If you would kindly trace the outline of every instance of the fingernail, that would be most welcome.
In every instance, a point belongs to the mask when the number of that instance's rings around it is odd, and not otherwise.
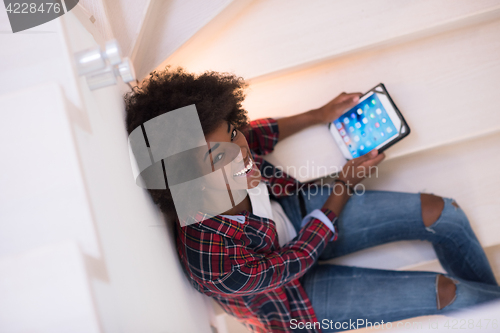
[[[371,156],[376,156],[377,154],[377,150],[372,150],[371,152]]]

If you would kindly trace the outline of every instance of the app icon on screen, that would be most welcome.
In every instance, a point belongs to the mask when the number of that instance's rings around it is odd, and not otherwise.
[[[358,142],[360,140],[359,136],[356,135],[354,138],[354,141]]]
[[[352,132],[350,133],[354,132],[354,127],[352,126],[349,127],[349,132]]]
[[[346,135],[346,133],[344,129],[341,129],[340,132],[341,135],[344,136]]]
[[[370,115],[371,118],[375,118],[375,116],[372,112]]]
[[[360,147],[361,150],[364,150],[365,147],[362,145]]]
[[[349,142],[349,138],[350,137],[346,136],[343,138],[346,144],[347,143]]]
[[[365,143],[367,147],[371,146],[371,142],[370,141],[366,141],[366,143]]]
[[[345,124],[349,124],[349,118],[344,118],[344,122]]]
[[[365,125],[368,121],[367,118],[363,118],[362,121]]]
[[[374,106],[376,103],[375,99],[372,99],[371,102]]]
[[[380,136],[383,137],[385,135],[384,132],[380,132]]]
[[[377,108],[376,111],[376,112],[379,116],[382,112],[380,108]]]
[[[376,129],[377,128],[381,127],[380,126],[380,125],[377,121],[375,124]]]
[[[385,123],[386,123],[386,118],[382,118],[382,122]]]
[[[364,138],[366,135],[366,133],[365,132],[361,132],[361,134]]]
[[[357,111],[357,112],[360,116],[363,112],[361,108],[360,107]]]
[[[342,127],[342,125],[339,121],[337,124],[336,122],[336,127],[337,129],[341,129]]]
[[[351,113],[350,117],[353,119],[357,118],[356,117],[356,114],[355,113]]]
[[[392,130],[389,126],[389,128],[387,128],[387,132],[390,133],[392,132]]]
[[[356,121],[355,127],[359,129],[361,127],[361,123],[357,122]]]

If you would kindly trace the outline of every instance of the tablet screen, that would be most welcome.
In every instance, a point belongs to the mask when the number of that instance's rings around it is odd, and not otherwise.
[[[351,154],[353,158],[366,154],[371,150],[379,147],[386,142],[398,135],[398,131],[383,105],[377,94],[372,94],[334,121],[333,124],[340,134],[344,143]]]

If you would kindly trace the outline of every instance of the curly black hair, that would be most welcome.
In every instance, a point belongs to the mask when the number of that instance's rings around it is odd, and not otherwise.
[[[224,120],[234,124],[236,128],[243,129],[248,123],[247,111],[241,106],[245,96],[243,91],[248,85],[244,79],[233,74],[208,71],[198,75],[186,72],[181,66],[173,70],[168,65],[163,72],[154,71],[150,73],[150,77],[145,80],[124,95],[126,116],[126,126],[128,134],[145,122],[167,112],[189,105],[195,104],[203,131],[205,135],[211,133]],[[170,190],[156,190],[148,189],[153,201],[169,219],[177,217]]]

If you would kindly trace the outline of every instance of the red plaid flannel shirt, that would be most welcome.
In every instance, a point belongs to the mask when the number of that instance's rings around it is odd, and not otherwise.
[[[236,317],[253,332],[291,332],[290,323],[294,318],[299,322],[318,322],[312,305],[299,280],[316,261],[333,235],[332,231],[321,221],[314,218],[299,231],[298,236],[282,247],[279,246],[275,223],[244,210],[245,222],[241,223],[219,215],[185,227],[178,226],[177,248],[183,268],[191,283],[198,291],[215,299],[226,312]],[[262,179],[268,184],[271,193],[276,196],[286,195],[297,188],[301,183],[282,172],[264,160],[261,156],[271,152],[278,141],[279,133],[276,120],[270,118],[253,121],[244,132],[253,156],[263,175]],[[321,209],[332,222],[336,219],[335,213],[327,209]],[[307,332],[320,332],[320,329],[314,329]]]

